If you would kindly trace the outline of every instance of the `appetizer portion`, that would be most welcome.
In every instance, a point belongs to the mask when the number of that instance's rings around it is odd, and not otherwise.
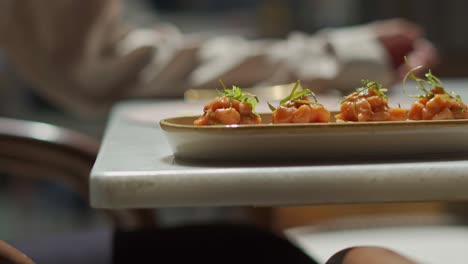
[[[280,101],[280,105],[277,108],[268,103],[269,108],[273,111],[272,116],[272,124],[285,123],[327,123],[330,119],[330,113],[322,104],[318,103],[315,95],[310,89],[302,89],[300,82],[299,80],[294,86],[289,96]],[[313,102],[308,99],[309,95],[313,98]]]
[[[218,97],[204,107],[204,114],[193,122],[195,126],[217,125],[251,124],[261,124],[261,117],[254,111],[255,107],[258,102],[258,98],[254,95],[242,91],[240,87],[234,86],[230,89],[227,89],[225,85],[221,81],[223,91],[218,91]]]
[[[406,120],[406,110],[401,108],[390,108],[388,104],[388,99],[385,93],[388,89],[383,88],[382,85],[372,81],[366,80],[362,80],[363,87],[357,88],[355,92],[343,98],[340,102],[341,106],[340,109],[340,113],[334,117],[338,120],[345,121],[360,122],[383,121],[402,121]]]
[[[454,93],[449,93],[443,88],[440,80],[435,76],[434,76],[430,70],[425,75],[425,79],[419,78],[415,76],[414,71],[421,68],[421,66],[410,69],[403,81],[403,89],[405,94],[410,97],[417,98],[418,100],[412,104],[408,115],[408,119],[413,120],[440,120],[463,119],[468,118],[468,107],[462,100],[460,96]],[[417,89],[424,93],[421,95],[409,95],[406,91],[406,80],[409,78],[417,82]]]

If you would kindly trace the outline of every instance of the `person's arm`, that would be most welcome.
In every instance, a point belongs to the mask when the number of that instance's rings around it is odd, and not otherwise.
[[[0,48],[5,49],[18,72],[37,89],[38,94],[68,110],[91,114],[102,109],[106,109],[116,100],[122,97],[137,84],[136,78],[152,59],[153,47],[139,47],[120,55],[116,49],[116,44],[127,34],[127,30],[120,21],[120,8],[119,1],[113,0],[50,0],[46,1],[34,0],[4,0],[0,9]]]
[[[220,78],[226,83],[247,87],[263,84],[273,84],[293,82],[300,79],[314,90],[327,88],[354,89],[362,78],[374,79],[386,83],[394,77],[383,47],[370,27],[349,28],[342,30],[326,30],[312,36],[298,33],[284,40],[269,40],[251,41],[238,37],[225,37],[204,39],[183,35],[174,27],[162,25],[151,29],[126,30],[119,17],[119,0],[25,0],[19,1],[7,0],[8,4],[0,12],[4,26],[0,31],[0,46],[6,49],[21,74],[33,84],[40,94],[66,109],[81,113],[92,113],[108,109],[114,102],[123,98],[138,97],[181,96],[188,88],[216,88]]]

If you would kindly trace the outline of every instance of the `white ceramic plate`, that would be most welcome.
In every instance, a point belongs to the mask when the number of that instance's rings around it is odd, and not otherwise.
[[[313,162],[327,160],[337,161],[354,159],[385,158],[415,158],[427,155],[445,157],[449,155],[468,154],[468,120],[424,121],[382,122],[356,122],[317,124],[269,124],[271,120],[271,114],[261,114],[264,124],[258,125],[210,126],[193,126],[193,121],[199,116],[179,117],[165,119],[160,122],[161,127],[165,132],[176,158],[194,160],[225,161],[293,161],[297,160]]]

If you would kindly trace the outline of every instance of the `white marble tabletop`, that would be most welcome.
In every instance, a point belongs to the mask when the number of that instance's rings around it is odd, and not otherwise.
[[[96,208],[150,208],[173,207],[218,206],[262,206],[372,202],[437,201],[460,200],[468,200],[468,159],[462,156],[453,158],[433,158],[422,160],[383,160],[368,162],[350,162],[345,161],[309,164],[305,163],[287,164],[206,164],[175,160],[165,136],[157,123],[161,118],[190,114],[201,114],[202,103],[186,103],[181,100],[169,101],[159,101],[135,101],[123,102],[115,106],[108,124],[99,154],[91,174],[90,189],[90,198],[92,206]],[[468,101],[468,80],[453,80],[447,82],[448,86],[459,93]],[[323,104],[336,109],[337,97],[329,96],[322,99]],[[411,102],[396,92],[392,97],[398,99],[401,106],[407,106]]]

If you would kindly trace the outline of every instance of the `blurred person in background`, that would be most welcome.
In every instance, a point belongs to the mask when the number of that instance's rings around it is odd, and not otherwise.
[[[297,32],[282,40],[247,40],[238,36],[205,37],[201,35],[184,35],[176,28],[168,24],[158,24],[151,28],[129,28],[121,18],[121,4],[119,0],[50,0],[46,2],[31,0],[5,0],[0,3],[0,49],[4,49],[20,75],[30,83],[38,95],[65,110],[90,116],[108,109],[113,103],[124,98],[173,97],[181,96],[185,90],[195,88],[216,88],[220,78],[227,84],[234,84],[244,87],[294,82],[299,79],[307,86],[320,90],[331,88],[351,90],[358,86],[360,79],[373,79],[389,86],[406,70],[403,64],[403,56],[407,55],[412,65],[432,66],[437,60],[436,51],[430,42],[425,39],[423,30],[416,25],[404,20],[393,20],[376,22],[365,25],[338,29],[324,29],[312,35]]]

